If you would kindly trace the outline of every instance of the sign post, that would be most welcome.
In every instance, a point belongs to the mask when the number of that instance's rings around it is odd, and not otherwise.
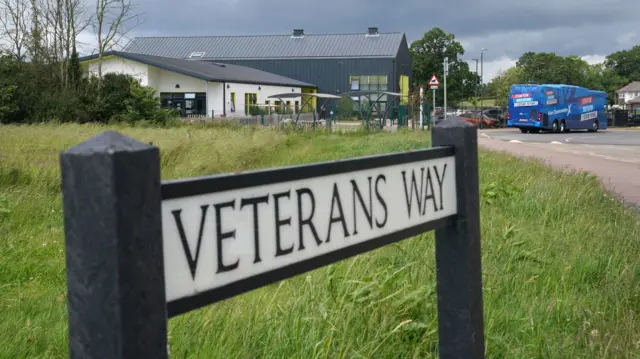
[[[421,84],[420,89],[420,129],[422,130],[424,127],[424,111],[423,107],[424,99],[424,88]]]
[[[433,74],[429,82],[430,88],[432,89],[433,93],[433,109],[434,117],[435,117],[435,113],[436,103],[436,89],[437,91],[439,84],[440,86],[440,82],[437,77],[436,74]],[[435,122],[435,118],[433,119],[434,123]]]
[[[448,65],[448,57],[445,57],[444,60],[444,118],[446,121],[447,117],[447,85]]]
[[[314,269],[436,229],[436,268],[440,358],[484,358],[484,343],[480,249],[479,198],[476,128],[456,117],[433,127],[434,148],[398,153],[225,175],[208,176],[160,182],[160,150],[109,130],[61,154],[61,164],[67,263],[69,327],[70,358],[167,358],[167,319]]]

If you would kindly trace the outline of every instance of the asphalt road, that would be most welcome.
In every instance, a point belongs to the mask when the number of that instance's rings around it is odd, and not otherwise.
[[[487,130],[481,131],[483,136],[505,141],[515,141],[537,143],[547,143],[558,142],[566,144],[601,145],[640,146],[640,130],[623,130],[615,129],[601,130],[595,133],[583,131],[578,132],[525,134],[516,129],[501,129],[499,130]]]

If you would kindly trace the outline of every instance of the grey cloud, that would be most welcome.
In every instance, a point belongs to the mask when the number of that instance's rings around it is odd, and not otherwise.
[[[560,54],[593,55],[605,55],[618,49],[631,47],[640,41],[637,25],[637,16],[640,12],[640,1],[604,0],[538,0],[534,1],[496,0],[402,0],[398,1],[378,0],[331,0],[302,2],[291,0],[185,0],[180,1],[138,0],[138,9],[145,14],[146,21],[132,32],[130,36],[229,35],[278,34],[289,33],[294,28],[302,28],[311,33],[330,33],[363,32],[369,26],[378,26],[381,31],[405,31],[410,42],[419,38],[433,26],[438,26],[465,42],[467,52],[476,53],[482,46],[491,49],[486,54],[488,61],[506,56],[517,59],[525,51],[553,51]]]

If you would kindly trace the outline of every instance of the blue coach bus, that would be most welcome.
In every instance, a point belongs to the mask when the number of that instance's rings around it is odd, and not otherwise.
[[[525,84],[521,85],[512,85],[509,96],[509,104],[507,118],[507,127],[519,128],[522,133],[537,133],[541,131],[560,132],[567,132],[571,130],[586,130],[593,132],[607,128],[607,119],[605,111],[605,107],[607,100],[605,92],[590,90],[582,87],[558,84]]]

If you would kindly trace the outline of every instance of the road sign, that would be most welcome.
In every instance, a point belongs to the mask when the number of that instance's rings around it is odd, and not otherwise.
[[[439,89],[438,88],[438,86],[430,86],[430,89],[435,90]]]
[[[436,87],[440,85],[440,83],[436,75],[434,74],[433,74],[428,83],[431,87],[436,86],[434,87],[438,88]]]
[[[199,307],[294,275],[405,237],[399,233],[419,234],[451,219],[457,212],[455,161],[451,149],[439,148],[406,153],[234,175],[167,183],[163,185],[162,213],[166,294],[170,317]]]
[[[439,353],[442,358],[484,358],[484,342],[477,144],[477,128],[455,117],[433,128],[432,137],[433,148],[383,155],[241,173],[161,181],[160,149],[109,130],[60,154],[64,213],[69,325],[69,358],[167,358],[167,319],[272,283],[432,230],[437,230],[435,236]]]

